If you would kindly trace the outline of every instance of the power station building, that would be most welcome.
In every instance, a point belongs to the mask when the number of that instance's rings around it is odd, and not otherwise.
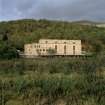
[[[27,58],[31,58],[39,56],[47,56],[51,55],[56,56],[65,56],[78,55],[82,55],[82,49],[81,40],[65,40],[49,39],[41,39],[40,38],[39,43],[25,44],[24,47],[24,54]]]

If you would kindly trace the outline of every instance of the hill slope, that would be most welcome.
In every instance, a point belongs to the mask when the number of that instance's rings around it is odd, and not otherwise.
[[[75,22],[74,23],[58,21],[39,20],[38,20],[25,19],[23,20],[12,21],[6,22],[1,22],[0,25],[0,42],[1,46],[4,46],[5,44],[2,45],[2,43],[7,43],[7,45],[9,44],[11,45],[7,48],[10,49],[12,48],[13,53],[14,51],[14,49],[18,49],[23,50],[24,46],[25,43],[29,43],[36,42],[40,39],[43,38],[60,39],[78,39],[82,40],[83,45],[85,45],[85,50],[94,51],[96,52],[100,50],[105,47],[105,28],[99,28],[94,26],[88,25],[81,25]],[[4,48],[0,48],[3,50],[4,53]],[[12,55],[14,55],[17,53],[15,52],[16,53]],[[8,55],[6,54],[5,54],[3,55]]]
[[[105,48],[105,28],[99,28],[92,26],[80,25],[76,23],[60,22],[55,21],[39,20],[40,21],[32,20],[21,20],[19,21],[1,22],[0,25],[0,81],[0,105],[56,105],[105,105],[105,53],[102,52]],[[93,50],[93,48],[95,52],[98,52],[96,56],[86,58],[82,57],[73,57],[67,58],[69,57],[59,58],[49,58],[27,59],[18,59],[4,60],[4,58],[12,58],[16,57],[16,49],[20,49],[23,50],[24,43],[30,43],[38,41],[41,38],[74,39],[81,39],[83,44],[86,45],[87,50]]]

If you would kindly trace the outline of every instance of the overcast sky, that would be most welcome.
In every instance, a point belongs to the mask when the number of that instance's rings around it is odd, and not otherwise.
[[[63,20],[67,20],[71,21],[76,20],[86,20],[101,21],[105,21],[105,0],[0,0],[0,21],[5,20],[10,20],[26,18],[43,19],[50,19]]]

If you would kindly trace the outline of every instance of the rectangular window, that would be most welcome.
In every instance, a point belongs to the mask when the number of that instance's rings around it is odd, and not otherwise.
[[[47,43],[48,43],[48,41],[44,42]]]
[[[32,48],[32,45],[30,45],[30,48]]]
[[[45,51],[45,49],[42,50]]]
[[[75,46],[73,46],[73,55],[75,55]]]
[[[66,54],[66,44],[64,47],[64,54]]]
[[[55,49],[57,52],[57,45],[55,45]]]

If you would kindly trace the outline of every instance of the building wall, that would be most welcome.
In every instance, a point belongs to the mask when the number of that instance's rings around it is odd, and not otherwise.
[[[46,39],[42,39],[38,41],[40,42],[39,43],[25,44],[24,49],[25,51],[24,52],[26,56],[32,56],[32,57],[40,55],[48,55],[48,51],[49,49],[53,49],[55,50],[57,46],[57,53],[56,51],[55,55],[81,55],[82,49],[80,48],[82,48],[81,44],[81,40],[58,40]]]
[[[98,24],[95,26],[99,27],[103,27],[104,29],[105,25],[105,24]]]

